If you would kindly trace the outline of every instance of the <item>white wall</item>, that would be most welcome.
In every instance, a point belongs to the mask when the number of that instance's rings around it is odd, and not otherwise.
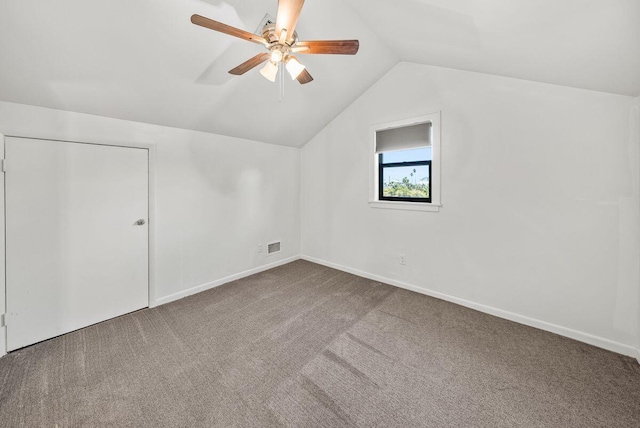
[[[216,284],[228,277],[298,256],[300,242],[299,197],[300,149],[204,133],[29,106],[0,102],[0,131],[5,135],[103,143],[148,144],[155,146],[156,174],[155,228],[156,232],[156,297],[163,303]],[[277,239],[282,240],[282,253],[270,256],[257,253],[257,244]],[[0,308],[4,308],[4,302],[0,299]],[[4,285],[0,294],[4,298]],[[0,342],[0,353],[4,348]]]
[[[636,143],[639,148],[640,146],[640,97],[635,99],[635,104],[632,109],[631,126],[631,132],[632,140],[635,138]],[[640,362],[640,291],[638,294],[638,316],[637,339],[637,357],[639,364]],[[640,187],[640,176],[636,182]],[[637,220],[640,224],[640,216],[638,216]],[[640,280],[637,285],[640,289]]]
[[[626,354],[633,354],[637,339],[640,273],[640,234],[638,188],[639,161],[638,144],[629,136],[629,112],[634,102],[632,98],[493,76],[401,62],[302,149],[302,254],[311,259],[383,279],[506,317],[576,338]],[[437,112],[442,111],[442,210],[438,213],[376,209],[368,206],[370,140],[368,131],[371,125]],[[407,266],[399,265],[399,253],[406,254]]]
[[[4,174],[0,172],[0,191],[1,195],[0,200],[0,223],[3,227],[0,227],[0,314],[4,314],[6,305],[5,278],[5,251],[4,238],[5,234],[4,221]],[[4,327],[0,327],[0,356],[4,355],[6,351],[6,330]],[[0,132],[0,158],[4,157],[4,136]]]

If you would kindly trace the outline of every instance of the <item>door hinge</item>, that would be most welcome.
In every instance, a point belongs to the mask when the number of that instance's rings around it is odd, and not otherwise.
[[[6,327],[7,323],[7,314],[4,314],[0,315],[0,327]]]
[[[1,168],[2,172],[6,172],[6,159],[1,159],[0,161],[1,165]]]

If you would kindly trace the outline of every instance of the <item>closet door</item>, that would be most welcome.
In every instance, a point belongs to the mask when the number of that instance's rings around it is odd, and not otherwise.
[[[131,148],[18,138],[6,138],[5,146],[6,172],[5,179],[6,225],[7,331],[8,350],[13,350],[148,306],[148,150]]]

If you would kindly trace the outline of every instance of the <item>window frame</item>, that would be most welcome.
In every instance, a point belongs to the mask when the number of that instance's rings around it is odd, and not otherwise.
[[[439,212],[441,205],[441,174],[440,170],[441,162],[441,128],[440,124],[441,118],[441,111],[426,115],[370,126],[371,144],[370,149],[369,204],[371,208],[393,209],[417,211]],[[429,185],[430,189],[430,201],[417,201],[418,198],[397,198],[381,197],[381,182],[380,153],[376,153],[376,140],[377,132],[387,130],[424,124],[431,123],[431,147],[432,155],[430,163]]]

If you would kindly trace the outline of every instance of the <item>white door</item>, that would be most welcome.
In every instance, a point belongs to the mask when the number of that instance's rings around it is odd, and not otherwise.
[[[5,178],[6,224],[7,348],[13,350],[111,318],[131,312],[148,306],[148,150],[142,149],[6,137],[5,154],[7,170]]]

